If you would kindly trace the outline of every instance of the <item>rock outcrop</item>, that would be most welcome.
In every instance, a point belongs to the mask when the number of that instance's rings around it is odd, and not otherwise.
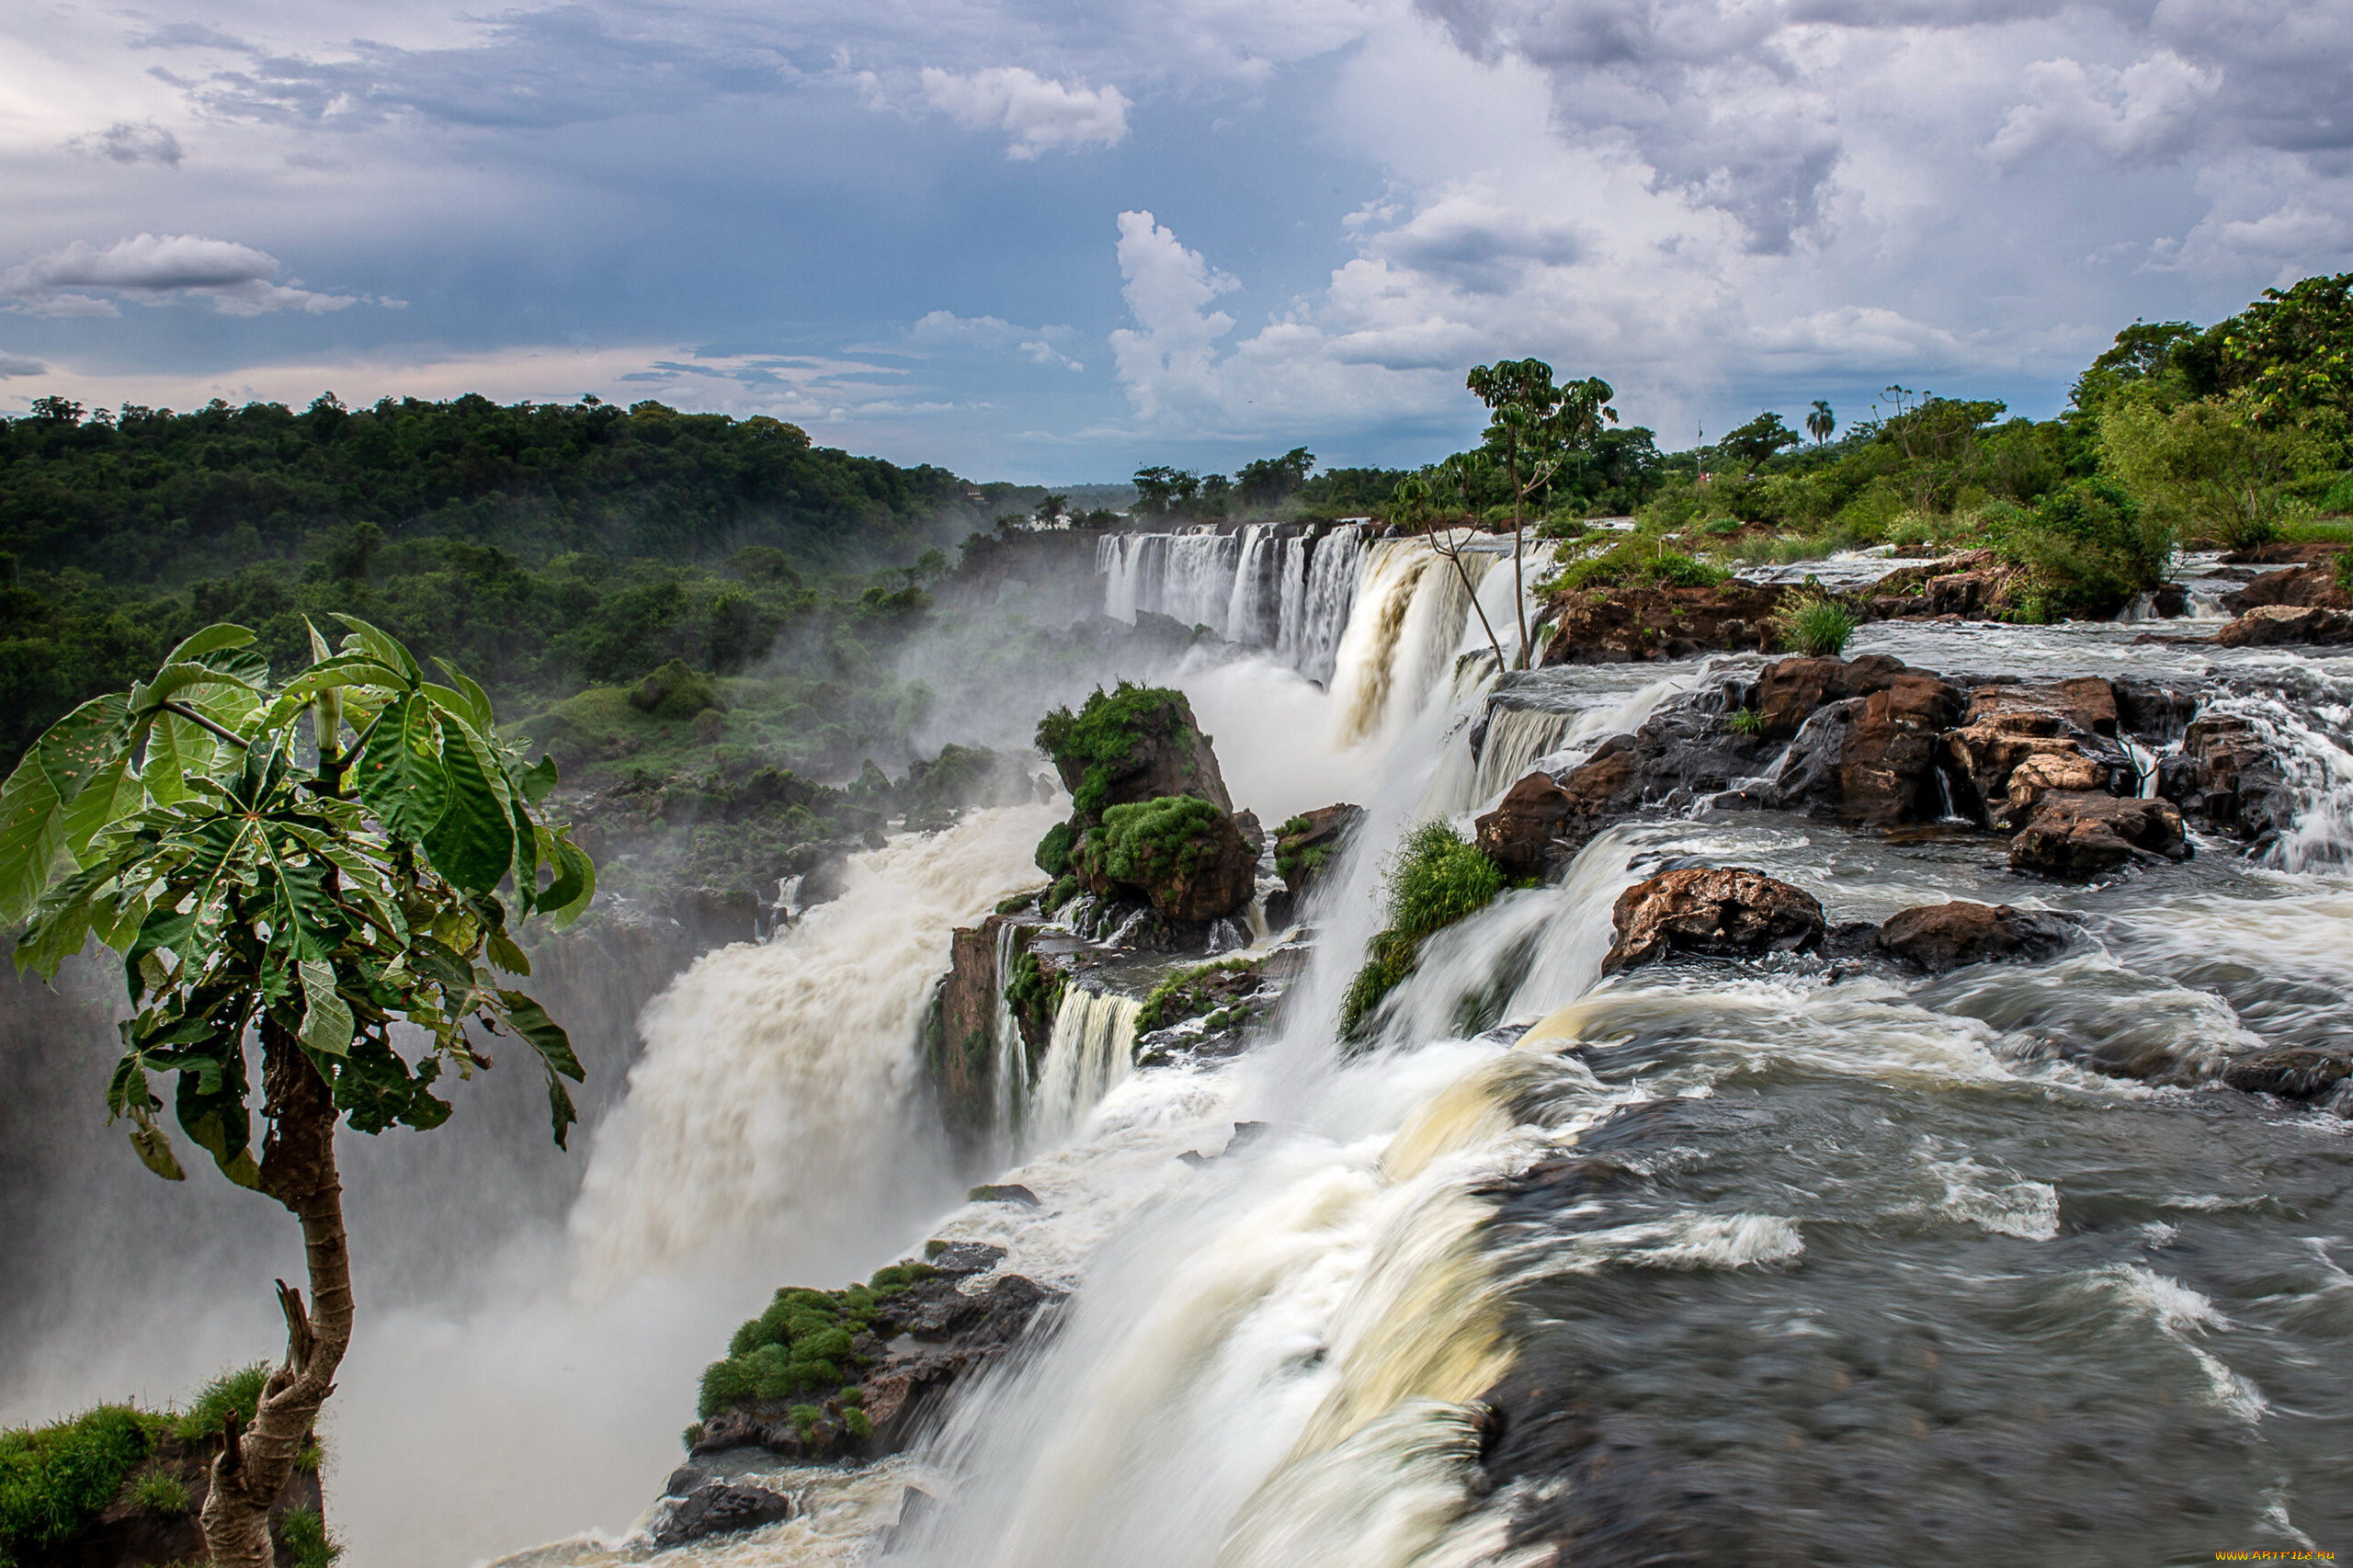
[[[745,1531],[793,1517],[799,1510],[789,1494],[765,1487],[705,1479],[700,1471],[688,1466],[673,1473],[665,1500],[646,1530],[652,1545],[656,1551],[667,1551],[712,1535]]]
[[[1616,937],[1601,967],[1607,974],[1677,953],[1731,957],[1808,949],[1819,946],[1826,930],[1822,906],[1810,893],[1757,871],[1741,868],[1691,868],[1664,872],[1624,891],[1612,908]]]
[[[1860,607],[1871,619],[1952,617],[1962,619],[1993,619],[2015,602],[2022,574],[2019,569],[2001,563],[1992,549],[1964,552],[1891,572],[1861,595]]]
[[[2336,578],[2335,552],[2325,555],[2313,553],[2306,563],[2256,576],[2245,587],[2222,597],[2222,608],[2235,617],[2262,607],[2278,606],[2353,611],[2353,598]]]
[[[2213,640],[2218,645],[2238,647],[2296,645],[2336,645],[2353,643],[2353,612],[2322,608],[2275,604],[2254,607],[2216,631]]]
[[[1910,968],[1935,972],[1980,962],[2006,960],[2037,961],[2055,956],[2078,939],[2075,924],[2062,915],[1962,901],[1901,910],[1877,928],[1876,947]]]
[[[1074,826],[1093,826],[1108,808],[1175,796],[1191,796],[1229,813],[1233,809],[1209,737],[1201,733],[1186,694],[1173,689],[1138,687],[1123,681],[1108,695],[1098,689],[1079,710],[1059,710],[1041,720],[1037,739],[1075,801]]]
[[[2185,727],[2179,750],[2163,760],[2159,767],[2158,792],[2179,808],[2184,816],[2204,827],[2261,843],[2293,825],[2297,801],[2276,759],[2249,720],[2235,715],[2215,714],[2195,719]]]
[[[2260,1050],[2235,1056],[2225,1062],[2221,1074],[2224,1084],[2245,1092],[2268,1094],[2289,1099],[2307,1100],[2324,1097],[2353,1074],[2353,1051],[2287,1046]]]
[[[1334,871],[1365,814],[1362,807],[1342,803],[1321,808],[1286,821],[1277,832],[1274,861],[1293,907]]]
[[[1236,817],[1202,800],[1186,795],[1109,807],[1099,825],[1089,828],[1072,849],[1071,869],[1086,889],[1102,899],[1138,894],[1165,920],[1191,923],[1210,922],[1236,914],[1254,896],[1259,848]]]
[[[1779,585],[1756,585],[1734,579],[1709,587],[1598,587],[1563,592],[1552,598],[1553,630],[1541,655],[1544,665],[1629,663],[1688,657],[1707,651],[1758,651],[1769,645],[1769,621],[1787,590]]]
[[[2012,840],[2007,858],[2012,869],[2075,881],[2101,875],[2136,861],[2183,860],[2191,856],[2179,812],[2168,801],[2087,792],[2052,792],[2040,799],[2024,828]]]
[[[690,1449],[697,1456],[755,1445],[801,1463],[876,1458],[905,1449],[948,1390],[979,1373],[1028,1335],[1063,1293],[1019,1275],[997,1274],[984,1290],[967,1290],[966,1283],[998,1267],[1006,1249],[974,1243],[933,1244],[933,1263],[886,1269],[878,1281],[896,1273],[908,1281],[865,1292],[780,1292],[770,1312],[785,1322],[769,1331],[767,1314],[737,1335],[737,1346],[755,1338],[777,1348],[779,1367],[802,1364],[787,1358],[808,1356],[848,1392],[828,1388],[777,1394],[732,1393],[699,1424]],[[754,1379],[766,1350],[755,1346],[706,1372],[706,1391],[722,1369],[742,1368]],[[831,1312],[801,1305],[798,1299],[812,1296],[839,1303]]]

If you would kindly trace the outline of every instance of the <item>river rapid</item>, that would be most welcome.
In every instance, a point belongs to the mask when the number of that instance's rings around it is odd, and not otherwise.
[[[2231,1046],[2353,1040],[2353,658],[2137,641],[2151,625],[1866,625],[1849,646],[1961,676],[2160,674],[2257,724],[2297,789],[2295,827],[2257,855],[2204,837],[2189,862],[2078,886],[2012,874],[1994,836],[1947,825],[1876,833],[1774,812],[1620,824],[1589,843],[1557,884],[1516,890],[1432,940],[1363,1050],[1337,1043],[1339,997],[1376,926],[1383,862],[1416,823],[1471,820],[1532,765],[1558,770],[1677,697],[1760,658],[1551,669],[1508,680],[1528,700],[1479,724],[1516,630],[1513,562],[1340,534],[1310,545],[1269,534],[1163,536],[1108,543],[1096,564],[1114,613],[1183,609],[1251,651],[1178,669],[1238,804],[1270,821],[1343,799],[1368,808],[1356,849],[1303,915],[1314,949],[1266,1038],[1231,1060],[1138,1067],[1125,1058],[1132,1010],[1074,1008],[1003,1172],[1039,1204],[971,1203],[921,1110],[915,1032],[957,926],[1037,882],[1027,856],[1055,808],[991,810],[859,858],[846,894],[771,941],[708,954],[648,1010],[625,1097],[600,1120],[564,1236],[539,1235],[519,1284],[355,1362],[335,1498],[356,1511],[358,1568],[512,1556],[515,1568],[645,1561],[735,1566],[882,1562],[944,1568],[1535,1568],[1540,1564],[2189,1564],[2225,1551],[2353,1551],[2353,1126],[2336,1107],[2104,1076],[2082,1063],[2104,1049],[2212,1061]],[[693,1373],[777,1284],[832,1285],[915,1251],[926,1237],[1005,1246],[999,1267],[1072,1292],[1047,1334],[963,1387],[916,1449],[865,1468],[788,1468],[742,1454],[719,1468],[794,1494],[798,1518],[656,1554],[633,1534],[691,1412]],[[1750,866],[1813,892],[1836,923],[1956,898],[2074,913],[2088,938],[2060,959],[1906,980],[1812,958],[1657,964],[1601,980],[1618,893],[1681,863]],[[487,1386],[540,1415],[491,1444],[468,1426]],[[425,1494],[362,1476],[408,1457],[436,1478]],[[452,1419],[388,1416],[440,1399]]]

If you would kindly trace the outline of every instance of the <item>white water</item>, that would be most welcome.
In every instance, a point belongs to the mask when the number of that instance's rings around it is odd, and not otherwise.
[[[916,1119],[913,1090],[920,1070],[912,1047],[934,977],[947,971],[949,929],[974,921],[1000,899],[1040,880],[1029,856],[1056,811],[1034,806],[980,812],[941,835],[907,836],[850,860],[845,892],[765,946],[739,945],[709,954],[648,1007],[642,1024],[647,1049],[631,1073],[628,1099],[597,1134],[572,1226],[583,1280],[592,1290],[674,1270],[718,1247],[767,1259],[788,1255],[828,1278],[872,1254],[875,1230],[915,1223],[949,1184],[937,1144]]]
[[[1023,1142],[1029,1149],[1050,1149],[1067,1140],[1111,1088],[1129,1073],[1141,1003],[1131,997],[1071,985],[1059,1004],[1048,1051],[1041,1062],[1027,1114]]]
[[[1133,622],[1140,611],[1167,615],[1188,625],[1204,626],[1231,642],[1270,650],[1277,658],[1319,684],[1330,678],[1358,576],[1361,528],[1344,524],[1318,536],[1279,537],[1272,525],[1250,524],[1227,533],[1210,524],[1176,532],[1108,534],[1097,545],[1097,568],[1104,584],[1105,614]]]

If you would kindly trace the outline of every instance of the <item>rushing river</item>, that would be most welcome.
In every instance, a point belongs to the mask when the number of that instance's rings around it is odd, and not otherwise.
[[[651,1009],[626,1102],[600,1126],[563,1265],[573,1292],[548,1334],[671,1370],[707,1358],[767,1285],[838,1283],[935,1236],[1005,1245],[1005,1269],[1073,1290],[1052,1335],[959,1391],[932,1438],[880,1466],[772,1472],[805,1506],[791,1522],[684,1549],[677,1560],[739,1566],[873,1562],[947,1568],[1535,1568],[1540,1564],[2189,1564],[2229,1551],[2353,1551],[2353,1120],[2220,1087],[2154,1087],[2087,1070],[2086,1055],[2158,1050],[2193,1063],[2244,1043],[2342,1045],[2353,1037],[2353,659],[2137,642],[2151,626],[1874,625],[1852,644],[1954,676],[2164,675],[2252,721],[2286,760],[2302,803],[2296,828],[2258,859],[2203,839],[2193,860],[2082,888],[2012,875],[1991,836],[1939,827],[1876,834],[1773,812],[1617,826],[1592,842],[1557,885],[1514,891],[1432,941],[1365,1051],[1335,1043],[1339,996],[1372,929],[1387,851],[1421,820],[1469,821],[1531,765],[1561,768],[1677,694],[1756,658],[1546,671],[1529,702],[1469,739],[1497,679],[1482,619],[1511,646],[1509,558],[1450,564],[1349,533],[1320,541],[1200,534],[1105,548],[1113,609],[1186,609],[1262,653],[1181,672],[1240,804],[1270,819],[1341,798],[1369,808],[1358,847],[1306,915],[1317,948],[1268,1039],[1229,1062],[1132,1068],[1114,1051],[1133,1010],[1066,1006],[1051,1087],[1010,1171],[1040,1202],[961,1206],[910,1112],[916,1016],[947,960],[946,933],[1034,880],[1022,862],[1051,811],[999,811],[865,857],[845,898],[772,943],[710,955]],[[1756,868],[1812,892],[1836,923],[1956,897],[2075,913],[2089,938],[2061,960],[1906,981],[1810,959],[1654,966],[1599,981],[1615,896],[1636,880],[1684,860]],[[648,1465],[634,1494],[596,1493],[574,1537],[515,1559],[541,1565],[643,1560],[626,1529],[661,1479]],[[457,1558],[406,1552],[383,1521],[359,1544],[362,1567]],[[666,1407],[670,1432],[690,1415],[690,1372]],[[937,1501],[893,1529],[911,1485]],[[472,1532],[469,1552],[533,1539]]]

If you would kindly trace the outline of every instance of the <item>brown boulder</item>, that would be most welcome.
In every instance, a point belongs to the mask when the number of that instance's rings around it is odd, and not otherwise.
[[[1064,788],[1082,804],[1072,820],[1080,829],[1094,824],[1108,807],[1188,794],[1230,812],[1233,806],[1209,737],[1201,733],[1186,694],[1171,688],[1139,687],[1123,681],[1111,695],[1098,689],[1074,716],[1065,709],[1049,714],[1039,725],[1038,744],[1049,754]],[[1116,756],[1095,756],[1093,745],[1108,740]]]
[[[1872,654],[1847,660],[1832,657],[1795,656],[1775,662],[1759,672],[1752,704],[1763,721],[1759,733],[1775,739],[1793,736],[1813,711],[1828,703],[1882,690],[1905,675],[1925,676],[1889,655]]]
[[[1838,770],[1840,812],[1877,827],[1936,818],[1940,799],[1935,784],[1941,733],[1953,722],[1961,704],[1958,690],[1939,678],[1924,671],[1904,669],[1881,687],[1849,701],[1855,703]]]
[[[1518,881],[1546,878],[1572,853],[1566,835],[1574,813],[1573,799],[1559,782],[1541,771],[1528,774],[1508,790],[1494,810],[1475,820],[1475,845],[1497,863],[1507,879]]]
[[[1804,891],[1751,869],[1693,868],[1665,872],[1625,890],[1612,909],[1616,937],[1601,969],[1607,974],[1679,952],[1718,956],[1740,956],[1812,949],[1821,943],[1826,927],[1821,904]]]
[[[1900,910],[1879,927],[1878,945],[1884,951],[1904,962],[1934,972],[1970,964],[2001,960],[2040,960],[2056,955],[2075,940],[2075,926],[2062,915],[1964,901]]]
[[[2213,642],[2225,646],[2329,645],[2353,642],[2353,613],[2335,609],[2269,604],[2251,608],[2215,632]]]
[[[2282,606],[2345,610],[2353,608],[2353,597],[2338,583],[2334,554],[2313,556],[2310,563],[2256,576],[2245,588],[2222,597],[2222,608],[2234,616],[2263,606]]]
[[[2081,878],[2102,874],[2134,860],[2161,857],[2177,861],[2190,856],[2179,812],[2166,801],[2121,798],[2100,792],[2053,792],[2041,797],[2025,828],[2012,841],[2007,860],[2013,869],[2066,878]]]
[[[1131,892],[1142,895],[1160,916],[1172,921],[1204,922],[1233,915],[1254,896],[1259,848],[1234,816],[1194,797],[1170,797],[1145,802],[1132,802],[1108,809],[1102,825],[1089,829],[1073,848],[1070,869],[1089,892],[1106,899]]]
[[[2104,679],[2086,677],[2040,686],[1984,686],[1972,691],[1963,724],[1943,736],[1944,753],[1956,784],[1957,806],[1984,825],[2003,829],[2015,827],[2038,801],[2052,790],[2106,790],[2115,780],[2120,761],[2109,755],[2119,719],[2115,687]],[[2013,778],[2031,759],[2037,759],[2022,778]]]

